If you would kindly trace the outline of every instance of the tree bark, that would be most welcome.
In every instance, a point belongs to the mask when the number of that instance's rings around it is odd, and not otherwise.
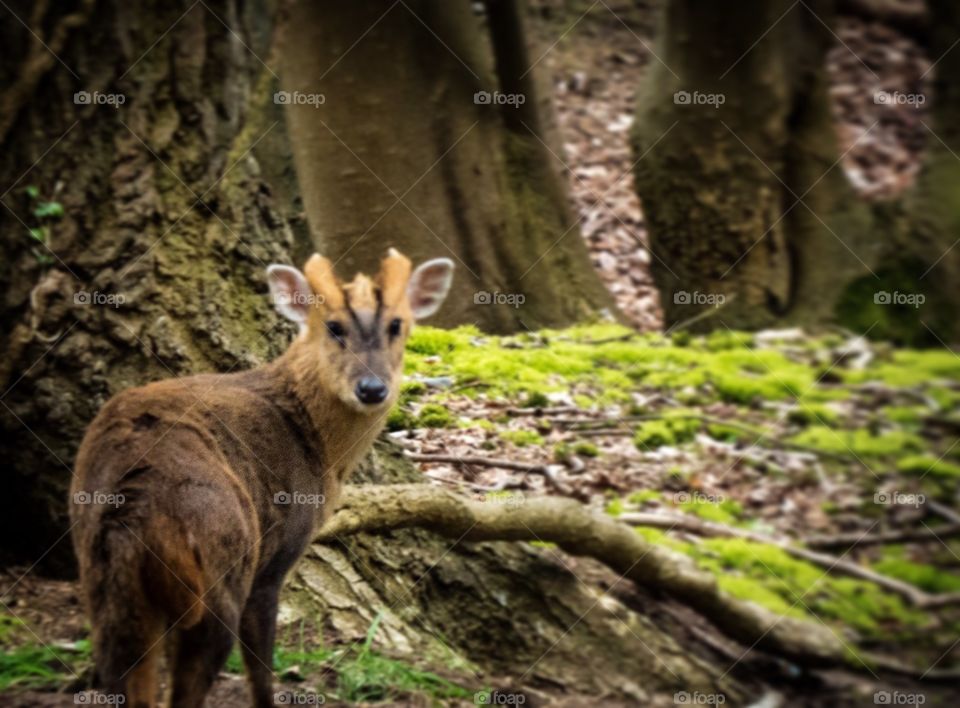
[[[594,272],[567,203],[566,193],[543,143],[542,119],[527,56],[519,8],[509,0],[491,2],[492,49],[484,43],[484,30],[467,3],[419,0],[395,5],[385,1],[345,4],[294,2],[284,32],[283,71],[285,91],[324,96],[325,102],[315,105],[290,103],[287,111],[307,217],[317,246],[346,272],[371,268],[392,244],[415,259],[449,256],[458,264],[453,289],[436,323],[476,323],[487,330],[505,331],[567,324],[611,305],[610,297]],[[475,103],[476,93],[520,95],[522,106]],[[496,293],[515,297],[496,305]]]
[[[954,324],[941,314],[956,310],[958,294],[945,285],[955,266],[956,254],[948,254],[928,276],[923,274],[951,245],[956,226],[943,192],[960,184],[955,174],[960,168],[934,150],[927,169],[907,203],[872,206],[858,199],[843,174],[828,98],[824,56],[832,41],[833,1],[794,5],[785,0],[770,3],[757,0],[708,9],[693,0],[670,0],[662,17],[660,63],[653,66],[639,92],[635,145],[640,161],[636,168],[636,182],[650,226],[654,275],[660,289],[668,325],[684,320],[724,300],[723,325],[750,329],[790,323],[807,324],[837,323],[915,344],[933,340],[927,325],[946,341],[955,335]],[[952,71],[938,68],[938,95],[945,94],[947,105],[937,102],[936,126],[955,126],[949,98],[955,92]],[[924,293],[925,309],[876,303],[873,296],[884,292]],[[935,10],[946,35],[956,36],[956,18],[944,7]],[[696,104],[696,96],[719,95],[718,105]],[[675,92],[688,92],[691,103],[675,98]],[[717,325],[708,318],[701,326]]]
[[[46,28],[64,28],[54,63],[34,79],[32,92],[11,118],[0,156],[0,184],[5,185],[0,208],[0,269],[7,293],[0,307],[4,359],[0,373],[0,455],[6,490],[0,502],[0,535],[4,554],[31,563],[42,557],[41,570],[66,571],[72,564],[66,517],[66,493],[78,440],[100,406],[115,392],[147,381],[198,372],[249,367],[282,352],[289,328],[273,316],[263,279],[263,268],[271,261],[289,262],[294,243],[307,232],[294,220],[297,185],[284,173],[289,156],[280,108],[271,101],[276,79],[258,56],[270,62],[270,8],[226,0],[197,4],[101,2],[82,28],[68,9],[51,3],[12,2],[9,9],[49,40]],[[4,47],[13,57],[46,54],[24,27],[10,17],[0,28]],[[16,86],[28,67],[0,61],[2,86]],[[123,96],[122,104],[75,103],[74,94],[84,92]],[[40,201],[61,204],[63,217],[36,216]],[[31,228],[43,234],[46,245],[31,237]]]

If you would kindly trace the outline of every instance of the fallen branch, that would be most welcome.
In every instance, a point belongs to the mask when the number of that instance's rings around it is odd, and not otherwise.
[[[739,538],[777,547],[792,556],[818,565],[831,571],[868,581],[899,595],[914,605],[925,609],[960,603],[960,593],[931,594],[911,584],[878,573],[865,567],[835,556],[797,546],[787,540],[720,524],[704,521],[695,516],[680,514],[660,514],[627,512],[616,518],[630,525],[672,530],[681,530],[700,536],[713,537]]]
[[[959,514],[951,508],[938,502],[930,500],[931,501],[927,501],[927,507],[935,513],[953,524],[960,524],[960,514]]]
[[[543,541],[555,543],[571,555],[592,557],[648,589],[662,593],[698,611],[727,636],[749,646],[783,656],[807,667],[843,665],[863,671],[867,664],[852,656],[844,640],[824,625],[779,615],[752,603],[736,599],[719,589],[715,576],[696,567],[691,559],[646,541],[630,527],[602,513],[593,512],[574,500],[554,497],[525,498],[523,503],[500,504],[471,500],[437,487],[413,484],[348,486],[344,489],[341,507],[317,533],[315,540],[322,543],[359,532],[386,533],[396,529],[419,527],[459,541]],[[955,673],[942,671],[925,674],[925,680],[944,680],[957,677]]]
[[[954,523],[935,527],[930,527],[889,531],[865,535],[857,533],[850,533],[809,537],[804,540],[805,545],[812,548],[827,549],[846,548],[854,546],[878,545],[935,541],[939,539],[949,538],[960,536],[960,524]]]

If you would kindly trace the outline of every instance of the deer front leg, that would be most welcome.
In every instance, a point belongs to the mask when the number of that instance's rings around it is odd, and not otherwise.
[[[240,636],[242,644],[242,653],[250,684],[252,696],[252,705],[256,708],[274,707],[272,659],[274,646],[280,582],[255,588],[248,600],[241,619]]]

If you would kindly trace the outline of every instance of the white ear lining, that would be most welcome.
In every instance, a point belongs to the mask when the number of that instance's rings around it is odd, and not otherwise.
[[[414,319],[422,319],[431,315],[437,311],[449,292],[452,282],[454,263],[448,258],[437,258],[425,262],[416,268],[411,277],[408,285],[407,292],[413,314]]]
[[[271,264],[267,269],[267,280],[273,302],[279,314],[299,325],[302,331],[305,327],[312,291],[303,274],[297,269],[290,266],[278,264]]]

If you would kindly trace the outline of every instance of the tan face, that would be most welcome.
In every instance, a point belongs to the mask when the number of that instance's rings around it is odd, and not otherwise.
[[[404,345],[415,320],[428,316],[438,309],[449,289],[453,265],[449,259],[437,259],[424,263],[412,273],[409,260],[391,248],[374,279],[359,273],[350,283],[343,284],[336,278],[330,261],[318,255],[309,258],[303,273],[287,266],[273,265],[268,268],[268,280],[278,311],[301,326],[301,338],[307,345],[320,383],[327,392],[352,409],[364,413],[381,413],[396,401],[401,380]]]

